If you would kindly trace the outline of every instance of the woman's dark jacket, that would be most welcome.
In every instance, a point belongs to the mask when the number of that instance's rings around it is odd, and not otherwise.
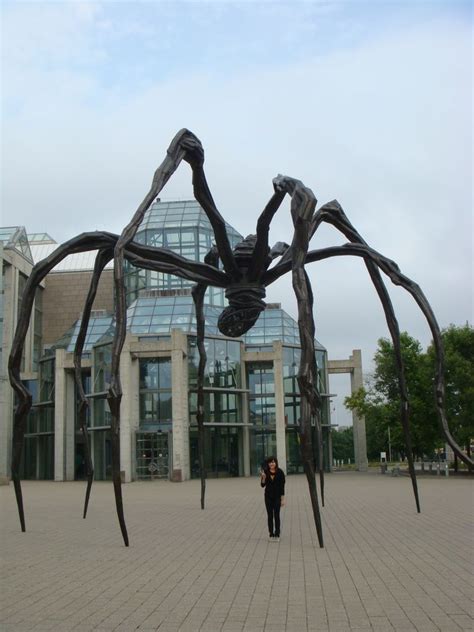
[[[273,481],[270,474],[268,470],[266,472],[266,477],[265,482],[261,483],[261,487],[265,487],[265,496],[274,499],[285,495],[285,475],[281,469],[277,468]]]

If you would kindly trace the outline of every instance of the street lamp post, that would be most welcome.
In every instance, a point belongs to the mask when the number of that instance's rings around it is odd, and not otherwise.
[[[392,461],[391,441],[391,439],[390,426],[388,426],[388,443],[389,459],[390,464]]]

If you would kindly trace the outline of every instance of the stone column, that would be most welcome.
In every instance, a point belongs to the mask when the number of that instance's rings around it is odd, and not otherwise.
[[[187,347],[187,338],[184,332],[180,330],[172,330],[172,348],[171,352],[172,372],[172,425],[173,429],[172,442],[172,464],[171,481],[179,482],[190,478],[189,437],[188,388]]]
[[[140,426],[140,407],[139,384],[139,359],[135,354],[130,354],[129,372],[128,386],[130,390],[128,396],[128,422],[130,441],[131,452],[130,471],[130,480],[136,480],[136,434],[139,430]],[[126,473],[126,481],[128,481]]]
[[[65,427],[65,421],[67,418],[67,389],[66,372],[64,367],[66,353],[64,349],[57,349],[55,359],[55,388],[54,427],[54,481],[64,481],[66,472]]]
[[[135,468],[133,464],[135,460],[133,454],[135,450],[134,441],[135,432],[134,431],[135,426],[138,421],[138,415],[134,421],[134,413],[137,407],[137,403],[139,395],[138,380],[138,361],[134,359],[130,352],[130,345],[129,336],[127,336],[122,352],[120,360],[120,372],[122,388],[122,392],[120,430],[120,466],[122,481],[128,483],[134,478]]]
[[[281,341],[274,341],[273,345],[274,353],[274,359],[273,363],[274,371],[275,399],[276,434],[277,457],[281,467],[286,471],[287,467],[286,446],[285,404],[284,397],[283,364],[283,347]]]
[[[75,429],[76,413],[75,390],[75,384],[74,373],[63,369],[65,390],[65,416],[62,421],[64,429],[64,434],[65,480],[73,481],[75,477]],[[56,415],[55,417],[55,427],[56,425]]]
[[[355,459],[358,471],[367,471],[368,467],[365,420],[364,416],[359,416],[355,410],[352,414],[353,418],[354,442]],[[354,393],[358,390],[363,387],[362,359],[360,350],[353,350],[352,354],[349,359],[352,365],[351,378],[351,393]]]
[[[352,355],[346,360],[332,360],[328,361],[328,374],[350,373],[351,379],[351,393],[355,392],[363,386],[362,358],[360,350],[353,350]],[[368,468],[365,419],[363,416],[358,416],[356,412],[352,411],[354,442],[354,451],[356,467],[360,471],[366,471]]]
[[[8,484],[11,477],[11,457],[13,412],[13,391],[8,380],[8,355],[11,349],[15,318],[14,269],[12,265],[4,265],[4,277],[0,274],[0,285],[4,280],[3,291],[3,339],[0,343],[2,347],[0,371],[0,407],[2,419],[0,425],[0,484]],[[3,244],[0,243],[0,255],[3,262]]]

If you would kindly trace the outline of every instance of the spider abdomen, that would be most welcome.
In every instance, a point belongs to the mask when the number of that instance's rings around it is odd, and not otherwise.
[[[263,300],[265,296],[265,288],[259,285],[248,284],[246,285],[240,284],[229,287],[226,291],[226,297],[229,302],[229,306],[223,310],[218,319],[218,328],[221,333],[230,337],[240,337],[252,328],[255,323],[266,306]]]

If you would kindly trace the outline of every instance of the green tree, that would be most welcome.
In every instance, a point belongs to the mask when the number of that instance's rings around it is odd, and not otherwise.
[[[355,392],[350,396],[345,398],[344,403],[347,409],[357,412],[358,416],[363,416],[365,419],[367,443],[367,456],[369,461],[379,461],[381,452],[387,452],[389,455],[389,444],[387,404],[383,402],[382,398],[369,386],[368,390],[362,388]]]
[[[333,431],[331,435],[333,451],[333,458],[339,460],[343,460],[345,464],[349,462],[354,463],[354,443],[353,426]]]
[[[386,339],[380,339],[374,358],[375,371],[367,389],[363,389],[344,401],[347,407],[365,415],[368,444],[368,459],[379,458],[381,451],[392,452],[392,457],[397,454],[404,458],[406,452],[405,440],[401,424],[400,399],[395,355],[392,342]],[[443,440],[434,408],[433,369],[427,355],[422,350],[421,344],[405,332],[401,332],[401,349],[410,404],[410,432],[414,457],[433,454],[434,449],[443,446]]]
[[[405,375],[410,406],[410,431],[414,456],[431,455],[435,449],[442,447],[443,439],[434,407],[433,369],[420,343],[406,332],[400,334],[401,350],[405,371]],[[385,412],[390,430],[392,447],[404,457],[406,449],[405,441],[401,424],[400,399],[394,349],[392,343],[386,339],[380,339],[375,355],[374,390],[381,395],[386,406]]]
[[[442,331],[442,337],[445,355],[445,373],[447,418],[452,435],[460,446],[465,448],[468,455],[471,455],[470,443],[474,436],[474,328],[467,324],[463,326],[456,326],[452,325]],[[435,359],[435,351],[432,343],[427,352],[430,369],[434,375]]]

